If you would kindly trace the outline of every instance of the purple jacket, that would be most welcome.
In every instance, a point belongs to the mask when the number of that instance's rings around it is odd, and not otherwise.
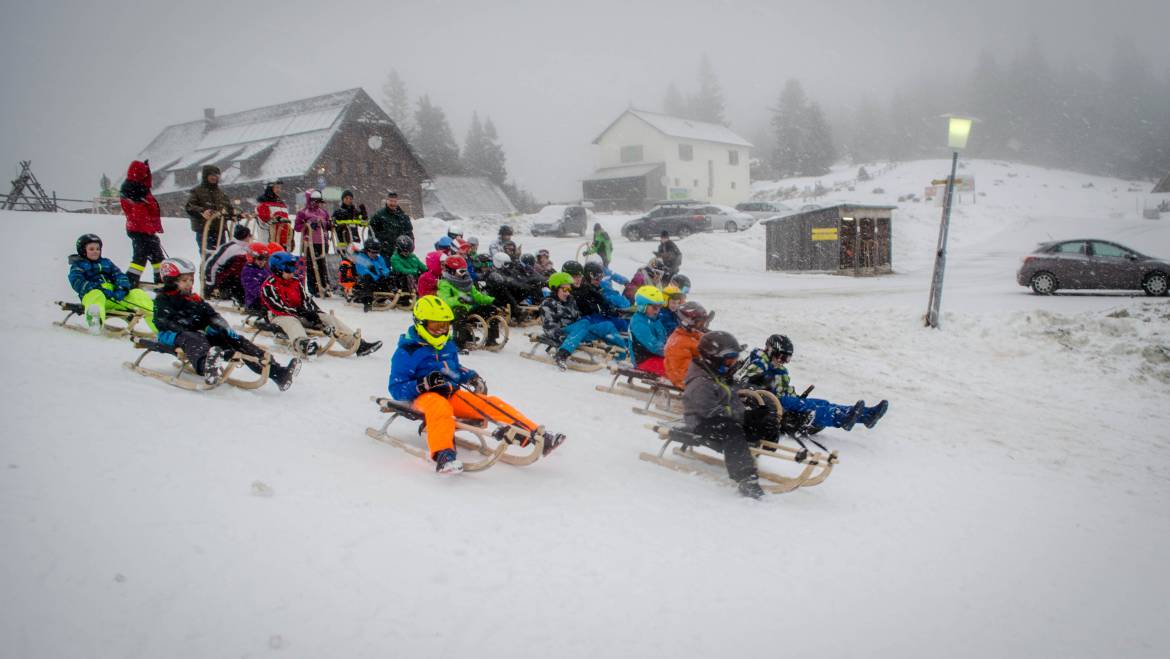
[[[306,206],[296,213],[294,229],[297,233],[307,234],[311,230],[311,242],[315,245],[324,245],[326,238],[326,232],[332,228],[332,222],[328,212],[322,204],[314,204],[308,201],[308,194],[306,191]]]
[[[243,286],[245,294],[245,308],[260,307],[260,297],[262,284],[271,274],[269,270],[250,263],[245,265],[241,274],[241,282]]]

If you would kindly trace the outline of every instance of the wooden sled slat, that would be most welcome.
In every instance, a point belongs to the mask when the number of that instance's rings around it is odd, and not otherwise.
[[[155,336],[154,331],[137,329],[137,325],[145,316],[140,312],[129,312],[118,310],[106,310],[106,323],[102,324],[100,335],[112,338],[151,338]],[[79,324],[85,313],[84,308],[80,303],[57,301],[56,304],[67,314],[62,320],[53,322],[54,326],[85,334],[93,334],[88,326]],[[119,319],[124,325],[120,326],[108,324],[111,318]],[[74,317],[78,319],[78,323],[68,322]]]

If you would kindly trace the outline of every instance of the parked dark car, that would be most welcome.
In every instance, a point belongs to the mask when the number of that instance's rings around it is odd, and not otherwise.
[[[1112,242],[1092,239],[1075,240],[1043,243],[1030,255],[1023,257],[1017,276],[1018,283],[1023,286],[1030,286],[1036,294],[1047,295],[1063,289],[1143,290],[1149,296],[1165,295],[1170,285],[1170,262],[1153,258]]]
[[[621,229],[622,235],[632,241],[658,238],[665,229],[671,236],[685,237],[693,234],[712,230],[711,220],[701,211],[704,205],[692,202],[680,203],[662,204],[643,216],[625,223]]]
[[[567,236],[574,233],[584,237],[589,227],[589,211],[583,205],[569,205],[560,204],[546,206],[533,217],[532,232],[534,236],[546,235]]]

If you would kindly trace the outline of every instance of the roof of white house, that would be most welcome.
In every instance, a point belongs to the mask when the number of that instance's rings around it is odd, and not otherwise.
[[[345,109],[363,92],[359,87],[345,91],[168,126],[139,155],[139,159],[150,159],[155,177],[154,194],[164,194],[189,188],[174,184],[173,171],[213,164],[222,169],[221,183],[228,184],[267,180],[287,176],[303,176],[314,163],[339,127]],[[258,173],[245,178],[238,163],[254,158],[262,158]]]
[[[686,140],[704,141],[741,146],[751,148],[752,144],[725,126],[719,124],[692,120],[659,113],[650,112],[631,108],[627,110],[610,124],[592,143],[597,144],[622,117],[628,114],[640,119],[668,137]]]
[[[432,186],[424,192],[424,212],[429,215],[442,210],[469,218],[485,215],[508,215],[516,212],[516,208],[500,188],[487,177],[437,176],[432,179]]]

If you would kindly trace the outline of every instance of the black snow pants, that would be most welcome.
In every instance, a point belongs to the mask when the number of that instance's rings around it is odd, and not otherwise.
[[[127,235],[130,239],[132,244],[132,252],[131,263],[126,272],[132,287],[136,287],[145,269],[147,262],[152,264],[154,275],[154,282],[159,284],[158,269],[160,264],[166,258],[157,234],[152,234],[127,231]]]
[[[702,420],[692,432],[702,439],[704,445],[723,454],[729,477],[737,483],[757,474],[754,459],[749,450],[748,440],[744,427],[727,417],[714,417]]]
[[[201,332],[184,331],[175,336],[174,347],[182,349],[187,359],[195,369],[198,375],[204,375],[205,359],[212,345],[257,358],[263,357],[265,351],[246,339],[238,336],[233,338],[225,333],[219,333],[212,335],[208,335]],[[255,373],[260,373],[262,369],[260,365],[250,361],[245,361],[246,366]],[[273,361],[270,370],[270,379],[274,378],[280,367]]]

